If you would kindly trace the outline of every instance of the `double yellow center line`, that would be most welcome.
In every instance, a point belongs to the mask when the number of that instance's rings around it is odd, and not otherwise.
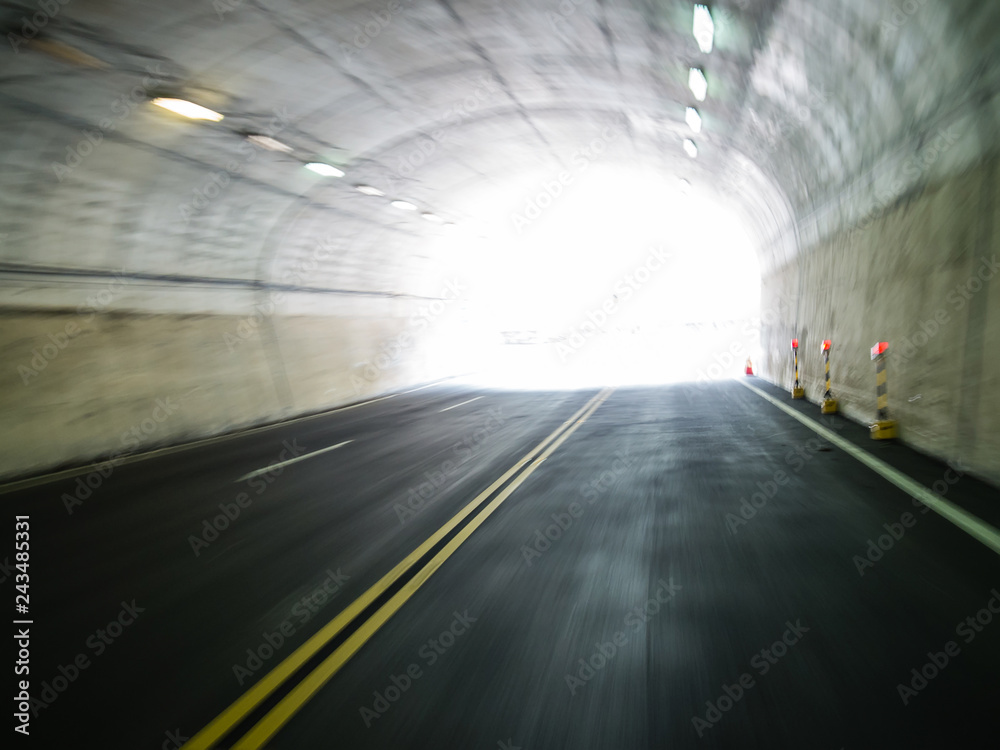
[[[610,397],[614,389],[604,389],[527,454],[371,587],[325,625],[184,745],[180,750],[208,750],[213,747],[335,638],[364,611],[409,573],[414,566],[511,478],[516,478],[509,484],[451,539],[390,598],[354,631],[328,656],[296,685],[241,738],[232,746],[234,750],[256,750],[263,747],[349,660],[415,593],[461,545],[524,481],[544,461]]]

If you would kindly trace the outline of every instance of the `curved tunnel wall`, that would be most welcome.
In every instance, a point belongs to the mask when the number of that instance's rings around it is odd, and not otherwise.
[[[1000,375],[1000,301],[996,292],[997,254],[996,128],[998,108],[997,8],[984,4],[914,2],[886,7],[871,23],[853,26],[849,35],[835,25],[801,37],[831,45],[836,58],[853,65],[819,70],[820,49],[808,50],[795,65],[815,81],[837,69],[854,79],[852,87],[839,86],[840,98],[822,119],[822,130],[803,129],[831,171],[823,186],[808,182],[806,166],[775,159],[774,166],[796,170],[802,185],[794,223],[781,231],[795,235],[799,248],[795,258],[765,275],[762,289],[764,377],[789,388],[794,378],[789,339],[800,339],[800,364],[808,398],[818,402],[824,392],[821,340],[831,338],[833,387],[843,413],[867,423],[876,415],[875,368],[868,351],[876,341],[889,341],[890,416],[898,420],[903,440],[929,453],[961,464],[996,482],[1000,479],[1000,403],[996,396]],[[800,5],[797,21],[805,23],[809,18]],[[789,175],[776,177],[786,185],[795,184]],[[964,44],[944,45],[947,39],[965,39]],[[782,12],[795,13],[791,3]]]
[[[448,215],[449,199],[467,185],[527,169],[562,170],[581,146],[611,127],[618,133],[604,159],[648,164],[713,187],[736,201],[758,241],[764,278],[763,376],[785,385],[791,380],[787,341],[795,332],[803,342],[805,380],[811,396],[817,394],[818,340],[835,340],[835,386],[846,413],[865,420],[874,412],[874,376],[866,351],[876,339],[903,342],[943,307],[952,314],[897,374],[890,363],[892,404],[907,440],[939,456],[960,457],[982,474],[999,477],[996,389],[997,297],[985,284],[959,311],[948,298],[996,248],[994,172],[999,12],[994,4],[929,0],[891,3],[744,0],[714,4],[718,47],[711,57],[699,53],[690,34],[690,4],[508,3],[300,3],[293,9],[236,3],[61,5],[32,41],[21,23],[27,5],[4,8],[3,24],[16,41],[3,54],[0,238],[3,455],[3,475],[196,437],[331,406],[443,375],[421,345],[436,321],[428,306],[451,309],[455,294],[438,260],[425,252],[442,230],[386,208],[388,197],[403,197],[460,224],[476,217]],[[703,66],[710,85],[697,161],[682,155],[688,68]],[[227,113],[223,128],[163,117],[144,97],[179,89]],[[293,155],[247,148],[242,132],[267,132],[294,146]],[[327,182],[299,168],[311,157],[347,168],[350,180]],[[379,185],[391,195],[375,202],[350,188],[356,182]]]

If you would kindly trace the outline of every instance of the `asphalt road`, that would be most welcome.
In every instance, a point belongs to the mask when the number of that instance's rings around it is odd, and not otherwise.
[[[30,691],[35,703],[25,747],[179,748],[374,586],[378,595],[216,745],[228,748],[257,722],[296,704],[268,748],[776,748],[997,747],[995,716],[1000,699],[1000,559],[997,554],[738,382],[546,394],[436,387],[116,467],[87,494],[74,476],[1,495],[10,522],[2,588],[14,598],[14,515],[30,515]],[[904,447],[872,442],[861,427],[835,416],[821,423],[928,487],[943,480],[947,499],[997,527],[1000,491]],[[381,590],[386,574],[476,499],[481,503]],[[298,704],[289,696],[334,661],[339,666]],[[500,484],[494,483],[550,436],[550,442]],[[794,407],[819,422],[818,407],[799,403]],[[756,380],[756,386],[786,401],[787,395]]]

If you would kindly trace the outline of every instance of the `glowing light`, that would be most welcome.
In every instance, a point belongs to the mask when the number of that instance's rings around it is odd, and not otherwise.
[[[793,338],[791,342],[791,348],[796,351],[799,347],[799,342],[797,338]]]
[[[688,156],[692,158],[696,158],[698,154],[698,149],[696,144],[690,139],[684,139],[683,147]]]
[[[697,109],[690,107],[686,107],[686,122],[694,133],[700,133],[702,129],[702,119]]]
[[[329,164],[317,162],[313,162],[305,165],[306,169],[307,169],[323,176],[336,177],[342,177],[346,174],[341,170]]]
[[[381,197],[385,195],[385,193],[379,189],[375,187],[367,185],[359,185],[355,186],[358,191],[366,195],[376,197]]]
[[[821,351],[824,352],[830,351],[831,347],[831,340],[824,340],[822,343],[822,347]]]
[[[444,220],[440,217],[435,214],[429,212],[425,212],[421,214],[422,218],[429,222],[437,224],[443,224]]]
[[[871,359],[873,360],[886,352],[889,346],[888,342],[879,342],[874,345],[871,349]]]
[[[172,98],[164,98],[160,97],[152,100],[153,104],[188,118],[193,119],[206,120],[218,122],[225,118],[223,115],[189,101]]]
[[[454,233],[428,232],[427,253],[437,261],[420,270],[432,290],[444,272],[468,284],[469,304],[466,319],[443,319],[430,335],[441,347],[435,366],[446,372],[478,372],[469,382],[528,388],[576,388],[598,383],[653,383],[744,376],[744,360],[721,365],[716,356],[739,337],[756,364],[760,353],[757,334],[745,334],[759,318],[760,272],[754,248],[738,214],[730,210],[712,182],[669,173],[650,165],[623,167],[595,163],[555,200],[538,202],[537,195],[552,178],[549,168],[511,175],[504,182],[470,187],[449,197],[448,211],[464,217]],[[531,342],[505,346],[502,331],[535,332]],[[451,339],[449,325],[461,326],[459,338]],[[688,196],[681,195],[684,177],[689,179]],[[696,281],[711,277],[710,289]]]
[[[707,94],[708,84],[703,72],[698,68],[691,68],[689,72],[689,87],[698,101],[705,101]]]
[[[287,153],[291,153],[293,148],[269,136],[260,134],[250,134],[246,136],[248,141],[260,147],[273,151]]]
[[[706,5],[696,4],[694,8],[693,31],[695,37],[702,52],[709,53],[713,50],[714,34],[714,23],[710,11]]]
[[[391,202],[392,206],[400,210],[413,211],[417,210],[417,206],[414,204],[407,201],[401,200],[395,200]]]

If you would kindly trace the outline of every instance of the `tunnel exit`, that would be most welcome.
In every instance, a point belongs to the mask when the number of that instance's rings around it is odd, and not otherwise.
[[[447,370],[471,366],[470,349],[482,357],[467,382],[519,388],[578,388],[592,385],[710,380],[736,375],[759,344],[760,269],[747,228],[733,205],[709,188],[695,188],[682,176],[647,167],[595,163],[577,176],[547,177],[537,174],[520,175],[505,186],[474,192],[463,209],[475,216],[474,229],[450,238],[431,250],[450,260],[449,272],[468,281],[470,301],[434,345]]]

